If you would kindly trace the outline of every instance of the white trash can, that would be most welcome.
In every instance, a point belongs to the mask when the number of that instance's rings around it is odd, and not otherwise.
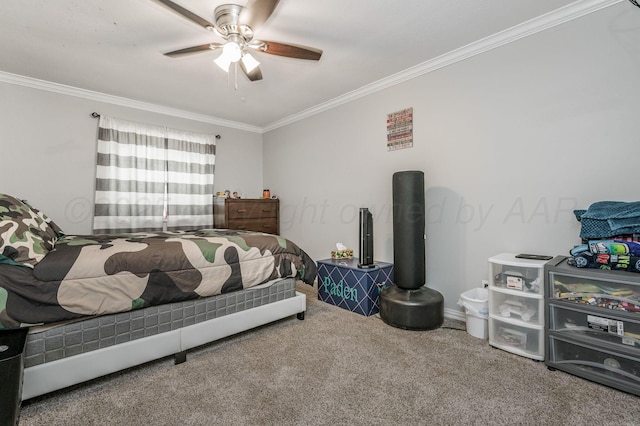
[[[485,288],[473,288],[462,293],[458,302],[458,305],[465,307],[466,319],[466,324],[467,332],[474,337],[484,339],[488,339],[488,290]]]

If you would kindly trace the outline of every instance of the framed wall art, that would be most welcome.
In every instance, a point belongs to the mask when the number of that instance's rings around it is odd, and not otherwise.
[[[387,147],[389,151],[413,147],[413,108],[410,107],[387,115]]]

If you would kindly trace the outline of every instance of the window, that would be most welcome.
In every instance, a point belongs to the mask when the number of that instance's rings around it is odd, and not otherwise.
[[[112,233],[188,229],[212,226],[212,202],[215,160],[215,135],[202,134],[131,122],[100,115],[97,155],[94,224],[94,233]]]

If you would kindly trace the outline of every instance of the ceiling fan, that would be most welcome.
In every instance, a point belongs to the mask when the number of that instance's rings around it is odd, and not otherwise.
[[[182,55],[220,49],[222,53],[214,61],[218,66],[227,72],[232,64],[237,64],[250,81],[262,80],[262,75],[258,61],[251,55],[251,51],[259,52],[293,58],[319,61],[322,54],[322,50],[304,46],[254,39],[254,34],[267,20],[271,16],[280,0],[248,0],[244,7],[234,4],[226,4],[216,7],[214,11],[214,18],[215,24],[195,14],[170,0],[156,0],[185,18],[220,36],[226,42],[220,43],[214,42],[168,52],[164,54],[171,57],[177,57]]]

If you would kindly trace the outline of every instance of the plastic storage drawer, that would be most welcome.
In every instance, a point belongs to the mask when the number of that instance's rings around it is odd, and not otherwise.
[[[543,326],[537,325],[523,326],[521,321],[499,317],[490,314],[491,321],[489,325],[490,341],[492,346],[523,356],[538,360],[544,360],[544,339]]]
[[[556,300],[574,304],[607,309],[635,315],[640,319],[640,304],[637,299],[637,295],[640,291],[637,283],[629,283],[616,280],[616,272],[608,272],[611,276],[609,280],[599,279],[598,276],[588,277],[583,276],[585,269],[574,268],[577,269],[576,276],[569,275],[553,271],[550,275],[549,290],[549,297]],[[599,270],[595,272],[605,272]]]
[[[528,293],[542,295],[544,294],[544,261],[515,258],[515,255],[511,253],[503,253],[489,258],[490,274],[490,285],[497,288],[501,288]]]
[[[489,299],[490,313],[497,317],[518,319],[528,324],[544,326],[544,298],[534,298],[523,296],[523,292],[495,288],[489,294]]]
[[[637,395],[640,384],[640,359],[618,350],[612,351],[602,348],[593,347],[589,345],[550,336],[549,341],[549,361],[560,367],[565,371],[587,379],[596,381]]]
[[[566,306],[559,306],[550,302],[549,307],[549,331],[554,332],[558,335],[563,335],[569,338],[578,338],[597,345],[603,345],[624,351],[633,348],[638,349],[638,357],[640,357],[640,319],[623,318],[618,314],[614,319],[609,311],[586,311],[578,307]]]

